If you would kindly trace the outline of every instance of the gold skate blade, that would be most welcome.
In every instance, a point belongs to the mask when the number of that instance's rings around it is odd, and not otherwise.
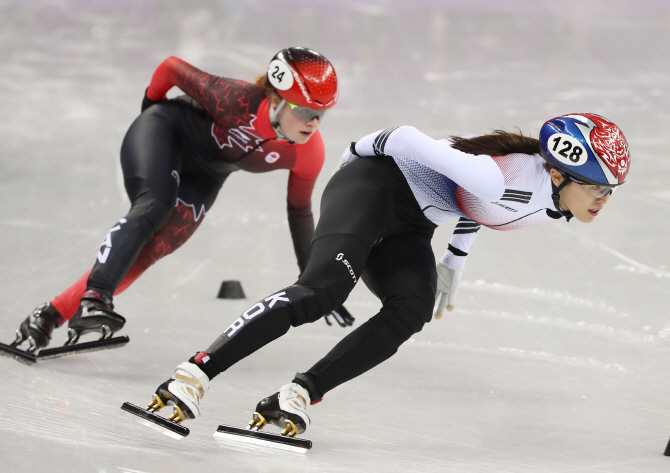
[[[120,414],[170,437],[178,440],[188,436],[190,432],[188,428],[177,424],[147,410],[124,401]]]
[[[17,361],[24,364],[29,365],[35,364],[37,360],[37,356],[26,351],[0,342],[0,355],[15,359]]]
[[[223,425],[219,425],[218,429],[212,436],[223,442],[234,442],[258,445],[264,447],[284,450],[299,453],[303,453],[312,448],[312,442],[306,439],[286,437],[281,435]]]
[[[39,360],[51,359],[80,353],[91,352],[121,347],[125,345],[129,342],[129,336],[121,336],[108,339],[99,339],[94,341],[74,344],[75,345],[66,345],[54,348],[44,349],[38,353],[37,358]]]

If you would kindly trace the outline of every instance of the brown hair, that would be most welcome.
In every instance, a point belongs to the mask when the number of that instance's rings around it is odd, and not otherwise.
[[[277,91],[273,85],[268,81],[266,74],[255,76],[254,83],[262,88],[265,92],[267,97],[270,98],[274,95],[278,95]]]
[[[492,156],[501,156],[514,153],[531,154],[540,154],[540,147],[539,140],[524,135],[520,132],[516,133],[511,133],[504,130],[497,129],[485,135],[468,138],[457,136],[452,136],[449,138],[452,147],[465,153],[477,155],[482,154]]]

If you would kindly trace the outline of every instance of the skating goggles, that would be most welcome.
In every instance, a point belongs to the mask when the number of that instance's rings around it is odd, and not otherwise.
[[[294,116],[302,121],[308,122],[316,118],[321,121],[327,110],[317,110],[306,107],[300,106],[287,101],[287,104],[290,108]]]
[[[586,194],[596,198],[604,198],[614,193],[616,187],[601,185],[595,185],[587,183],[583,181],[578,180],[568,175],[571,180],[581,186]]]

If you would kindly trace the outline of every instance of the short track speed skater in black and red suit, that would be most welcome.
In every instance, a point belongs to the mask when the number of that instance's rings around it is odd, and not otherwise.
[[[127,322],[114,308],[112,297],[128,288],[146,269],[184,244],[201,224],[228,175],[239,170],[258,173],[289,169],[287,201],[288,221],[300,273],[304,270],[314,229],[311,199],[314,185],[323,165],[325,150],[319,127],[326,111],[337,103],[338,85],[334,67],[320,54],[309,49],[296,47],[280,51],[271,61],[267,72],[253,83],[208,74],[175,57],[164,60],[154,73],[142,104],[142,112],[130,127],[122,143],[121,162],[126,190],[131,202],[130,211],[115,223],[105,237],[92,268],[73,285],[47,303],[39,305],[21,324],[12,345],[0,344],[0,353],[27,363],[50,357],[119,346],[127,343],[129,337],[113,337]],[[68,322],[67,346],[47,349],[54,330]],[[331,311],[343,327],[351,324],[353,319],[343,306]],[[80,336],[90,332],[99,333],[101,339],[78,344]],[[186,95],[167,100],[165,95],[173,86],[181,89]],[[292,75],[289,64],[296,69],[302,79]]]

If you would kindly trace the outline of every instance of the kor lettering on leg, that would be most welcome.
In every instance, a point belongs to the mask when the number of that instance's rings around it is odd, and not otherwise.
[[[103,265],[106,261],[112,247],[112,243],[111,234],[116,231],[120,229],[122,224],[126,223],[128,221],[123,218],[119,220],[117,225],[110,229],[103,242],[101,246],[102,246],[97,256],[98,261]]]
[[[250,320],[265,311],[266,309],[273,308],[276,303],[280,301],[290,303],[289,299],[285,297],[286,293],[287,292],[283,291],[264,299],[265,302],[259,302],[248,309],[229,326],[224,332],[229,338],[245,324],[245,320]],[[267,302],[267,308],[265,304]]]

